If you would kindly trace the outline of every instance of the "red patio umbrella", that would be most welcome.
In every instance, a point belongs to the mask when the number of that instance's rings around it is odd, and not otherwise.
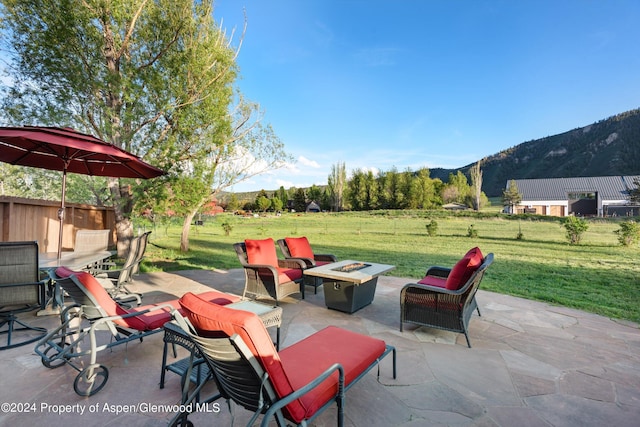
[[[111,144],[89,135],[67,128],[24,126],[26,127],[0,127],[0,161],[16,165],[63,171],[62,185],[61,208],[59,212],[60,226],[58,250],[58,259],[61,254],[63,223],[64,219],[66,184],[66,172],[97,176],[137,178],[147,179],[157,177],[166,172],[146,163],[136,156]]]

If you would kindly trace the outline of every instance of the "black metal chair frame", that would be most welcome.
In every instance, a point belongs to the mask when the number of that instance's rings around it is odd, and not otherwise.
[[[4,242],[0,243],[0,311],[0,329],[6,325],[6,330],[0,331],[0,335],[6,335],[6,345],[0,346],[0,350],[10,349],[32,343],[42,338],[48,331],[44,328],[31,326],[25,322],[18,319],[17,314],[45,308],[48,279],[42,280],[40,279],[38,242],[34,241],[30,242]],[[30,332],[36,335],[30,335],[17,341],[13,340],[15,334],[23,335],[22,332]]]

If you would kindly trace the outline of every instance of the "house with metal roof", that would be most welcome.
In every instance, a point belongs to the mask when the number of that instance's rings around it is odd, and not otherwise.
[[[636,182],[640,182],[640,175],[634,176],[616,176],[538,179],[519,179],[513,180],[522,198],[521,202],[517,205],[505,208],[510,213],[530,213],[542,215],[561,216],[575,215],[580,216],[635,216],[640,215],[640,207],[631,205],[629,199],[629,191],[637,187]],[[509,187],[513,181],[509,180],[505,188]]]

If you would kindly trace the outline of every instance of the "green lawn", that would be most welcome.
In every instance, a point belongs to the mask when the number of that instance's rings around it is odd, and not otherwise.
[[[280,238],[288,236],[308,236],[315,252],[335,254],[339,259],[355,259],[396,265],[391,275],[419,279],[430,265],[452,266],[470,247],[479,246],[484,253],[493,252],[496,258],[482,282],[482,289],[529,298],[583,310],[615,318],[640,322],[640,252],[638,247],[623,247],[618,244],[615,222],[595,219],[591,221],[581,244],[572,246],[567,243],[564,229],[558,220],[533,218],[515,220],[495,214],[474,217],[431,212],[380,211],[369,213],[311,214],[285,214],[280,217],[243,218],[225,214],[205,221],[203,226],[192,227],[189,253],[179,253],[180,225],[155,227],[143,267],[145,271],[192,269],[228,269],[240,266],[231,244],[249,238]],[[432,218],[438,222],[438,236],[428,237],[425,226]],[[226,236],[221,224],[231,220],[233,227],[230,236]],[[475,238],[467,238],[467,229],[472,223],[479,235]],[[525,239],[515,239],[520,231]]]

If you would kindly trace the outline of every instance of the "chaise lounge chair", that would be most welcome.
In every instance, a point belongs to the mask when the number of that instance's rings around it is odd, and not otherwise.
[[[129,249],[123,265],[117,268],[115,263],[110,263],[109,267],[115,267],[106,269],[107,264],[103,264],[100,269],[91,272],[105,288],[111,297],[119,302],[128,303],[134,302],[140,306],[142,295],[131,291],[127,286],[131,281],[139,254],[139,248],[142,242],[143,235],[132,237],[129,245]]]
[[[194,294],[187,293],[179,301],[186,318],[176,315],[178,322],[188,332],[214,374],[220,396],[241,406],[254,413],[249,426],[263,413],[261,426],[267,426],[273,417],[279,426],[287,425],[285,419],[297,425],[306,425],[324,410],[335,403],[338,408],[337,415],[338,427],[343,425],[345,393],[388,354],[393,352],[393,378],[396,378],[396,357],[395,348],[378,339],[333,326],[328,327],[278,352],[275,348],[262,322],[255,314],[212,304]]]
[[[407,322],[429,327],[455,332],[464,333],[469,348],[471,348],[468,332],[468,327],[471,316],[474,311],[480,313],[475,296],[481,281],[487,269],[493,261],[494,256],[491,252],[485,258],[477,247],[470,250],[453,268],[437,267],[430,267],[427,271],[425,277],[418,282],[405,285],[401,290],[400,299],[401,312],[400,331],[403,332],[403,323]]]
[[[49,368],[58,368],[66,363],[78,372],[74,382],[74,391],[81,396],[91,396],[99,392],[105,385],[108,379],[108,371],[106,367],[97,363],[97,352],[125,343],[142,339],[147,336],[161,331],[164,324],[172,319],[172,312],[181,309],[177,299],[163,303],[138,307],[133,310],[122,307],[111,297],[97,280],[90,273],[73,271],[63,267],[55,269],[56,281],[73,300],[74,304],[65,307],[61,314],[61,325],[50,332],[37,343],[35,351],[41,358],[43,365]],[[201,293],[200,296],[211,303],[223,305],[238,301],[240,297],[215,291]],[[81,345],[87,336],[90,341],[88,350]],[[101,331],[106,335],[105,339],[98,340]],[[84,365],[82,358],[88,356],[89,361]],[[88,326],[81,325],[83,319],[89,322]]]

